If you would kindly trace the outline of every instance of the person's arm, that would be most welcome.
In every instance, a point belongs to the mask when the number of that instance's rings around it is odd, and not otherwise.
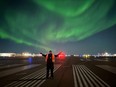
[[[55,54],[55,57],[58,57],[62,52],[63,51],[59,52],[56,56]]]
[[[46,57],[46,55],[42,53],[39,53],[43,55],[42,56]]]

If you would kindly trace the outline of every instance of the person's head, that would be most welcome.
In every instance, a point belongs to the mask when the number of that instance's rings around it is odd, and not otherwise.
[[[52,52],[50,49],[49,53],[51,54]]]

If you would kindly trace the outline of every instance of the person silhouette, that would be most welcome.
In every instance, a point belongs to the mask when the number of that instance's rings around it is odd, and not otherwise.
[[[49,71],[51,71],[51,78],[54,78],[53,71],[54,69],[55,57],[59,57],[58,56],[61,52],[56,55],[53,54],[51,50],[50,50],[48,54],[44,55],[46,54],[41,53],[39,54],[43,54],[41,55],[45,57],[46,67],[46,79],[50,78],[49,77]]]

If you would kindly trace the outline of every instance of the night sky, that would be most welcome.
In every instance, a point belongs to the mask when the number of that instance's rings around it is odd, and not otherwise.
[[[86,53],[93,54],[101,53],[106,51],[112,53],[112,54],[116,53],[116,1],[114,0],[0,0],[0,52],[21,52],[25,51],[37,53],[42,52],[44,53],[50,50],[53,50],[55,54],[56,53],[60,51],[63,51],[68,54],[82,54]]]

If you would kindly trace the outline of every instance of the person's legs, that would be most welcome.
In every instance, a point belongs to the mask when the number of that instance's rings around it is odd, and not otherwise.
[[[51,77],[53,78],[54,77],[53,74],[53,68],[51,68]]]
[[[54,77],[53,72],[54,68],[54,64],[52,62],[51,67],[51,77],[53,78]]]
[[[46,71],[46,78],[50,77],[49,76],[49,66],[47,66]]]

